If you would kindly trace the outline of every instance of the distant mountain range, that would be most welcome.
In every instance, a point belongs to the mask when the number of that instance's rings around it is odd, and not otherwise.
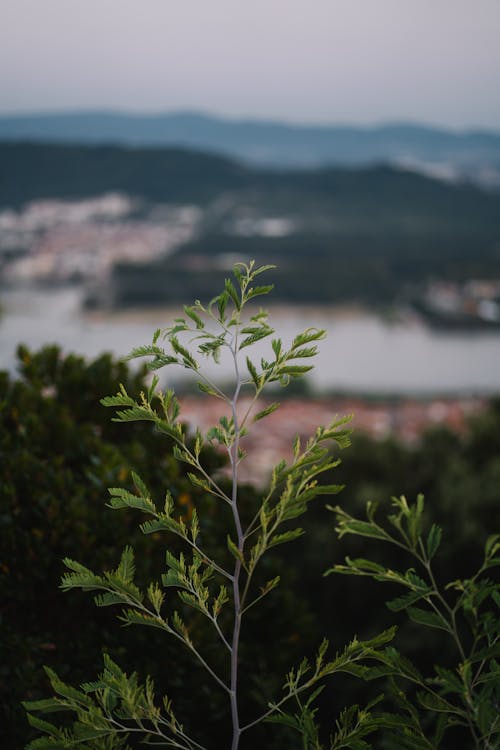
[[[115,144],[147,147],[178,146],[223,154],[254,164],[284,168],[313,167],[327,165],[363,165],[383,162],[402,166],[446,180],[471,180],[487,187],[500,187],[500,133],[485,131],[458,132],[415,124],[392,124],[370,127],[326,126],[304,126],[255,120],[231,120],[190,112],[148,115],[96,111],[52,114],[12,115],[0,117],[0,140],[23,140],[91,144]]]

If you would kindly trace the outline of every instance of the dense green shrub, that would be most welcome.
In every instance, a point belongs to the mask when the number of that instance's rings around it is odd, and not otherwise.
[[[171,447],[146,425],[135,425],[126,437],[110,420],[96,400],[96,394],[106,394],[123,382],[136,395],[144,385],[144,369],[133,371],[105,354],[89,364],[79,356],[63,356],[58,347],[48,347],[35,354],[24,348],[19,349],[19,377],[12,380],[5,372],[0,375],[0,583],[2,656],[0,670],[0,696],[3,747],[18,749],[27,739],[27,725],[19,701],[40,696],[45,680],[40,666],[50,664],[63,675],[82,680],[101,663],[101,646],[117,654],[123,650],[124,637],[110,628],[110,614],[101,611],[96,619],[92,605],[73,596],[63,597],[58,589],[62,568],[61,559],[76,552],[86,562],[97,561],[105,567],[113,564],[118,550],[132,539],[141,558],[144,575],[159,564],[161,554],[155,539],[145,544],[131,514],[125,514],[119,526],[103,510],[108,484],[130,483],[130,466],[142,466],[156,488],[167,486],[188,505],[195,492],[171,453]],[[146,636],[133,633],[132,648],[142,663],[155,664]]]

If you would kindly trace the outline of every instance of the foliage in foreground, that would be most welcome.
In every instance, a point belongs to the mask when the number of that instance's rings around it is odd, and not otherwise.
[[[285,677],[283,694],[241,725],[235,695],[237,686],[247,687],[247,675],[238,682],[240,660],[234,657],[239,642],[239,629],[246,610],[277,588],[277,578],[258,581],[258,566],[270,546],[299,537],[294,521],[317,494],[332,494],[339,487],[315,485],[316,476],[337,465],[322,443],[331,437],[344,441],[341,424],[319,431],[303,449],[297,442],[292,464],[276,466],[271,487],[258,508],[239,506],[237,466],[243,457],[239,443],[251,410],[240,419],[237,408],[239,391],[248,385],[256,399],[267,382],[288,380],[303,373],[307,366],[293,364],[294,355],[302,349],[302,356],[313,356],[314,346],[304,339],[298,336],[288,351],[278,341],[273,342],[273,358],[258,365],[247,359],[248,379],[240,378],[236,355],[241,349],[272,334],[265,315],[260,312],[248,326],[237,315],[245,305],[243,274],[239,274],[241,297],[234,299],[232,284],[226,282],[226,291],[216,300],[218,323],[225,323],[226,339],[200,327],[200,307],[185,309],[193,327],[184,319],[165,332],[173,350],[169,353],[157,346],[158,336],[149,350],[136,353],[154,355],[153,366],[177,363],[197,371],[195,360],[177,336],[186,332],[202,336],[200,349],[216,357],[221,348],[230,348],[236,367],[236,391],[229,397],[207,380],[201,380],[201,389],[225,400],[231,411],[207,436],[212,444],[226,448],[231,467],[229,491],[216,473],[208,474],[201,458],[202,437],[199,433],[191,446],[177,420],[177,403],[173,394],[159,394],[161,411],[154,400],[156,381],[145,396],[133,400],[125,390],[106,403],[123,407],[119,420],[148,419],[177,443],[177,458],[190,464],[192,482],[229,507],[227,530],[234,526],[225,551],[204,532],[203,518],[194,511],[190,519],[182,519],[169,493],[162,508],[158,507],[141,479],[135,476],[136,492],[115,488],[111,494],[114,507],[138,508],[151,517],[141,527],[145,533],[169,532],[181,540],[185,549],[179,553],[167,552],[167,571],[161,583],[153,582],[143,590],[135,584],[132,552],[126,547],[118,568],[101,576],[75,561],[68,561],[69,572],[65,578],[65,587],[98,590],[97,604],[126,606],[122,616],[128,624],[142,623],[168,633],[193,653],[216,684],[228,695],[232,718],[232,748],[239,747],[239,740],[263,718],[274,719],[291,730],[299,730],[303,747],[322,747],[313,707],[325,678],[338,671],[368,678],[384,674],[390,652],[383,648],[392,633],[362,642],[355,640],[333,659],[328,660],[322,643],[315,659],[304,660]],[[76,690],[50,674],[57,698],[33,703],[29,708],[44,711],[73,709],[78,721],[62,730],[33,716],[34,725],[49,735],[32,743],[32,747],[135,747],[134,735],[146,741],[176,747],[206,747],[210,742],[199,727],[184,731],[167,698],[161,706],[154,702],[152,681],[139,682],[135,675],[127,675],[108,657],[100,680]],[[353,706],[342,713],[329,747],[367,747],[365,737],[383,727],[405,739],[407,747],[435,747],[422,744],[411,717],[378,711],[374,702],[364,710]],[[196,641],[200,616],[208,621],[227,660],[208,662]],[[164,588],[174,587],[182,603],[171,610],[164,603]],[[396,654],[392,667],[404,677],[404,665]],[[286,714],[288,699],[295,699],[297,710]],[[202,641],[212,658],[215,646]],[[240,328],[244,338],[228,337]],[[223,315],[233,302],[232,317]],[[369,663],[377,659],[379,673]]]
[[[404,570],[394,570],[368,558],[346,558],[345,563],[334,566],[328,573],[361,576],[402,588],[404,593],[386,603],[391,612],[404,611],[419,628],[429,628],[445,634],[455,649],[454,665],[434,664],[434,675],[426,678],[411,661],[402,657],[392,646],[385,649],[382,665],[371,669],[371,678],[387,677],[390,692],[406,721],[405,731],[393,747],[438,749],[442,747],[445,734],[458,728],[461,746],[488,749],[499,748],[500,741],[500,584],[490,577],[500,562],[500,534],[491,535],[486,541],[483,560],[478,570],[468,578],[438,583],[434,566],[434,559],[441,543],[442,529],[434,523],[426,533],[424,519],[424,498],[420,495],[414,504],[409,504],[404,496],[394,500],[383,525],[376,519],[377,503],[367,503],[367,520],[355,519],[338,505],[335,509],[338,536],[349,534],[374,540],[397,547],[407,553],[412,566]]]
[[[179,404],[173,392],[158,390],[159,378],[155,375],[147,392],[134,399],[123,386],[117,395],[103,400],[104,405],[118,408],[118,421],[150,421],[174,443],[174,456],[189,466],[188,478],[228,512],[224,538],[211,540],[195,507],[188,519],[181,517],[173,496],[168,490],[160,507],[139,475],[134,475],[136,492],[117,487],[110,489],[112,509],[137,508],[147,517],[140,529],[146,534],[166,533],[182,541],[182,552],[166,551],[166,573],[142,589],[136,584],[134,554],[127,546],[116,569],[100,575],[72,559],[65,560],[69,572],[63,577],[63,588],[95,591],[98,606],[121,605],[121,620],[128,625],[141,625],[159,630],[178,641],[204,669],[215,688],[225,692],[231,721],[231,747],[236,750],[243,735],[281,709],[289,700],[318,689],[324,678],[339,671],[359,674],[365,668],[357,663],[376,657],[379,647],[393,636],[390,632],[366,642],[353,641],[342,653],[328,660],[326,640],[321,643],[313,660],[304,659],[285,676],[282,693],[247,717],[241,716],[239,695],[249,682],[242,679],[240,651],[241,629],[248,612],[279,585],[279,577],[262,578],[263,560],[270,549],[298,538],[303,533],[297,522],[317,495],[338,493],[340,486],[319,484],[318,477],[338,464],[327,447],[333,441],[343,448],[349,441],[344,419],[318,429],[304,445],[296,439],[291,463],[281,462],[274,468],[269,488],[256,507],[244,507],[239,494],[239,466],[244,457],[243,440],[251,421],[263,419],[278,407],[278,403],[258,412],[257,400],[268,383],[284,385],[312,368],[300,362],[316,355],[316,343],[324,333],[311,328],[296,336],[288,350],[279,339],[271,339],[272,358],[253,361],[244,350],[274,334],[262,310],[244,321],[243,313],[249,301],[272,290],[270,286],[251,286],[257,276],[268,268],[255,269],[252,264],[235,266],[236,287],[227,279],[224,291],[205,308],[199,302],[162,334],[170,348],[159,346],[160,330],[155,333],[152,345],[136,349],[132,356],[152,356],[151,369],[177,364],[197,373],[200,391],[219,399],[227,411],[205,436],[198,430],[192,443],[179,419]],[[204,747],[207,740],[201,727],[183,729],[168,698],[163,700],[163,711],[154,702],[151,681],[139,687],[134,676],[128,677],[109,659],[100,681],[77,692],[52,677],[54,687],[74,702],[78,720],[68,735],[32,716],[31,720],[37,728],[47,731],[51,740],[35,740],[34,747],[95,741],[114,742],[115,738],[140,732],[145,740],[186,748]],[[204,374],[195,356],[205,355],[216,360],[227,350],[234,364],[235,388],[228,395]],[[227,453],[230,468],[229,487],[204,467],[202,448],[207,443]],[[196,625],[201,615],[211,625],[211,642],[196,637]],[[30,708],[48,711],[70,707],[50,700],[28,704]],[[244,389],[250,394],[248,402],[240,402]],[[174,597],[181,601],[177,607],[169,603]],[[196,341],[195,355],[189,348]],[[167,597],[170,588],[177,596]],[[216,650],[223,658],[211,656]],[[88,697],[93,691],[95,702]]]

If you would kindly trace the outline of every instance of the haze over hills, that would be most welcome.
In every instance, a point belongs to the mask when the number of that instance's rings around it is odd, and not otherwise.
[[[192,112],[179,112],[151,115],[96,111],[84,112],[0,116],[0,140],[25,140],[90,144],[116,144],[153,147],[166,146],[180,146],[224,154],[250,163],[287,168],[327,165],[357,165],[383,162],[405,166],[446,179],[470,179],[486,186],[500,186],[500,133],[488,131],[470,131],[460,132],[416,124],[387,124],[370,127],[342,126],[305,126],[258,120],[233,120]]]

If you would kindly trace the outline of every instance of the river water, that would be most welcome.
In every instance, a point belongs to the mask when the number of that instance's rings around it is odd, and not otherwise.
[[[339,311],[334,309],[281,307],[271,311],[270,322],[286,344],[299,331],[309,326],[327,329],[327,338],[319,343],[320,352],[314,361],[315,369],[308,377],[310,385],[320,391],[344,390],[349,392],[390,394],[488,394],[500,392],[500,332],[438,332],[430,329],[415,317],[407,314],[399,323],[389,323],[369,313]],[[57,343],[67,352],[75,352],[92,357],[109,350],[118,356],[125,356],[133,347],[150,342],[154,330],[169,324],[175,315],[173,311],[150,311],[146,313],[89,315],[82,313],[81,303],[83,291],[76,287],[44,290],[21,289],[5,290],[0,293],[0,369],[15,370],[15,349],[22,342],[35,350],[47,343]],[[229,362],[223,360],[221,368],[217,371],[209,367],[210,374],[218,372],[220,381],[231,377]],[[258,353],[266,355],[268,346],[263,344]],[[182,377],[182,372],[171,373],[174,380]]]

